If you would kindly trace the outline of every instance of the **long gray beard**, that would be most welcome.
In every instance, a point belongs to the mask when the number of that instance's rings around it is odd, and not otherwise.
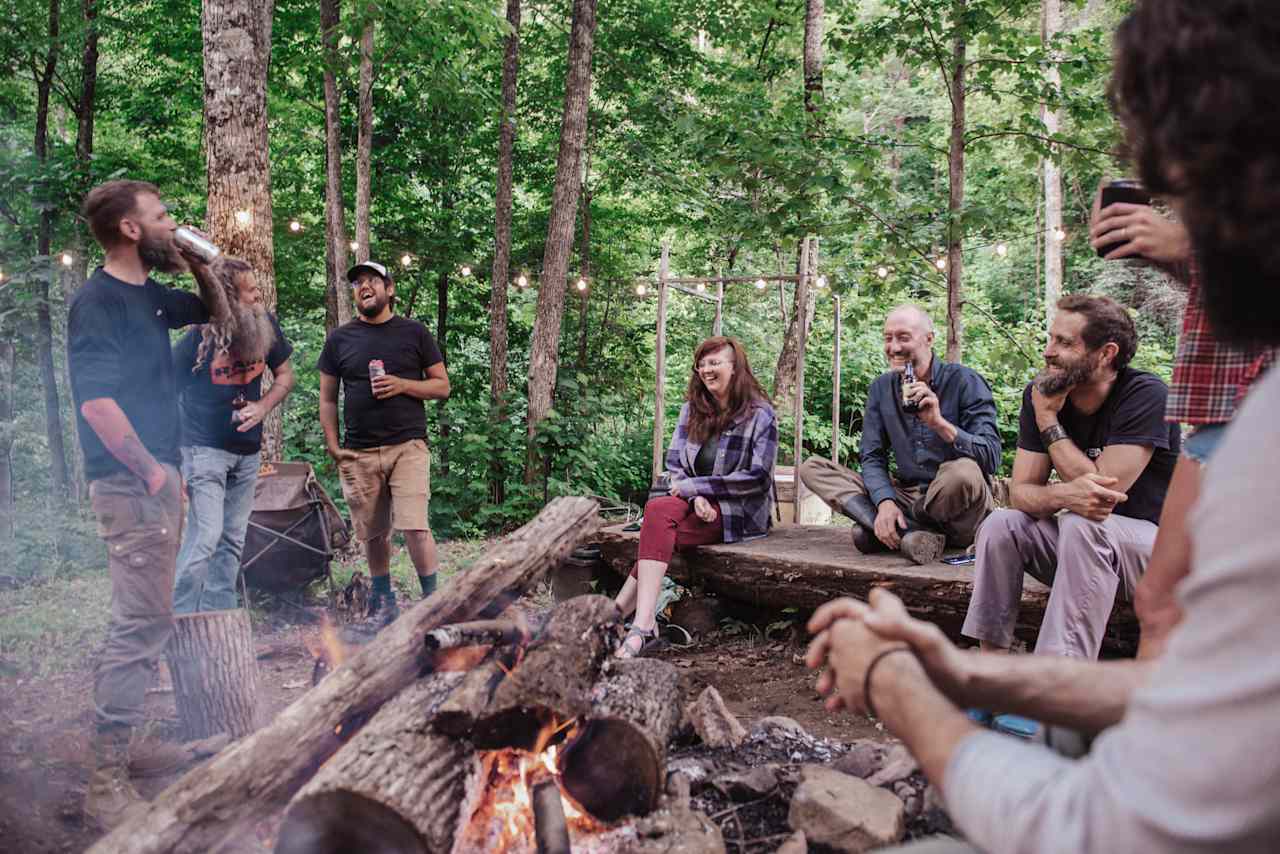
[[[235,304],[233,310],[236,322],[236,328],[231,347],[238,357],[247,362],[252,362],[264,359],[275,342],[275,330],[269,315],[264,309],[253,308]]]

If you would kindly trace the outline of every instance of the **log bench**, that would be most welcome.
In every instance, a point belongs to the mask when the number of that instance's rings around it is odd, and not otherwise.
[[[919,566],[897,553],[862,555],[852,545],[848,526],[778,526],[767,537],[743,543],[693,547],[675,555],[668,574],[681,585],[759,607],[781,610],[790,607],[811,611],[828,600],[847,595],[865,599],[872,587],[884,587],[899,596],[913,615],[936,623],[951,637],[958,638],[970,598],[974,577],[973,565],[951,566],[940,562]],[[624,524],[603,528],[590,540],[600,547],[602,559],[611,570],[622,575],[629,573],[637,554],[639,533],[623,531]],[[1027,575],[1024,585],[1021,612],[1015,634],[1033,647],[1048,600],[1049,588]],[[1137,650],[1138,624],[1130,603],[1116,601],[1103,649],[1106,654],[1131,655]]]

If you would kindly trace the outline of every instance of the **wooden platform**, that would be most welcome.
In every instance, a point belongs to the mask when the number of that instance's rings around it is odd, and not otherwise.
[[[850,528],[835,526],[789,526],[776,528],[768,537],[744,543],[695,547],[675,556],[668,573],[682,585],[761,607],[781,609],[795,607],[810,611],[833,598],[846,595],[865,598],[873,587],[885,587],[901,597],[914,615],[935,622],[952,636],[958,636],[969,602],[973,581],[973,565],[953,566],[940,563],[918,566],[896,553],[862,555],[852,546]],[[591,540],[600,546],[603,560],[615,573],[628,574],[637,553],[639,532],[626,532],[618,525],[602,529]],[[1048,587],[1026,575],[1017,635],[1033,646],[1049,595]],[[1108,631],[1106,650],[1118,654],[1131,654],[1136,649],[1137,623],[1130,605],[1117,602]]]

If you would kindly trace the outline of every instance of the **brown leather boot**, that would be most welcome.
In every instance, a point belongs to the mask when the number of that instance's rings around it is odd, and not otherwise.
[[[94,730],[93,745],[95,767],[90,777],[83,810],[86,818],[96,823],[105,831],[111,830],[142,809],[147,802],[134,788],[129,780],[129,744],[133,729],[126,727],[116,727],[106,730]]]

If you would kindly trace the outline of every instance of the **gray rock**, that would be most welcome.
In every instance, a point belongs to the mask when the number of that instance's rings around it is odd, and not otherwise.
[[[878,743],[870,739],[860,739],[852,743],[849,752],[831,764],[834,769],[853,776],[864,779],[875,773],[883,765],[884,750]]]
[[[674,802],[669,808],[661,809],[635,822],[636,838],[622,843],[618,848],[620,854],[727,854],[720,830],[706,815]]]
[[[754,731],[762,733],[778,732],[784,734],[806,738],[808,734],[801,724],[788,716],[775,715],[761,718],[755,724]]]
[[[919,770],[919,764],[903,744],[898,744],[891,749],[885,758],[884,763],[880,769],[870,776],[866,778],[866,782],[874,786],[878,786],[897,782],[904,779]]]
[[[794,794],[790,807],[789,822],[792,829],[803,831],[808,842],[831,847],[837,851],[855,854],[900,841],[904,833],[905,805],[893,794],[849,775],[824,766],[806,765],[802,770],[802,779]]]
[[[780,847],[776,850],[776,854],[807,854],[808,848],[806,837],[802,831],[796,831],[791,836],[784,841]]]
[[[746,730],[733,714],[729,712],[723,700],[714,687],[708,686],[686,710],[686,717],[691,723],[696,732],[706,746],[715,748],[728,747],[738,747],[746,738]]]
[[[746,770],[732,772],[719,777],[712,783],[733,800],[740,802],[753,800],[763,797],[775,789],[779,782],[777,772],[772,766],[762,765]]]

